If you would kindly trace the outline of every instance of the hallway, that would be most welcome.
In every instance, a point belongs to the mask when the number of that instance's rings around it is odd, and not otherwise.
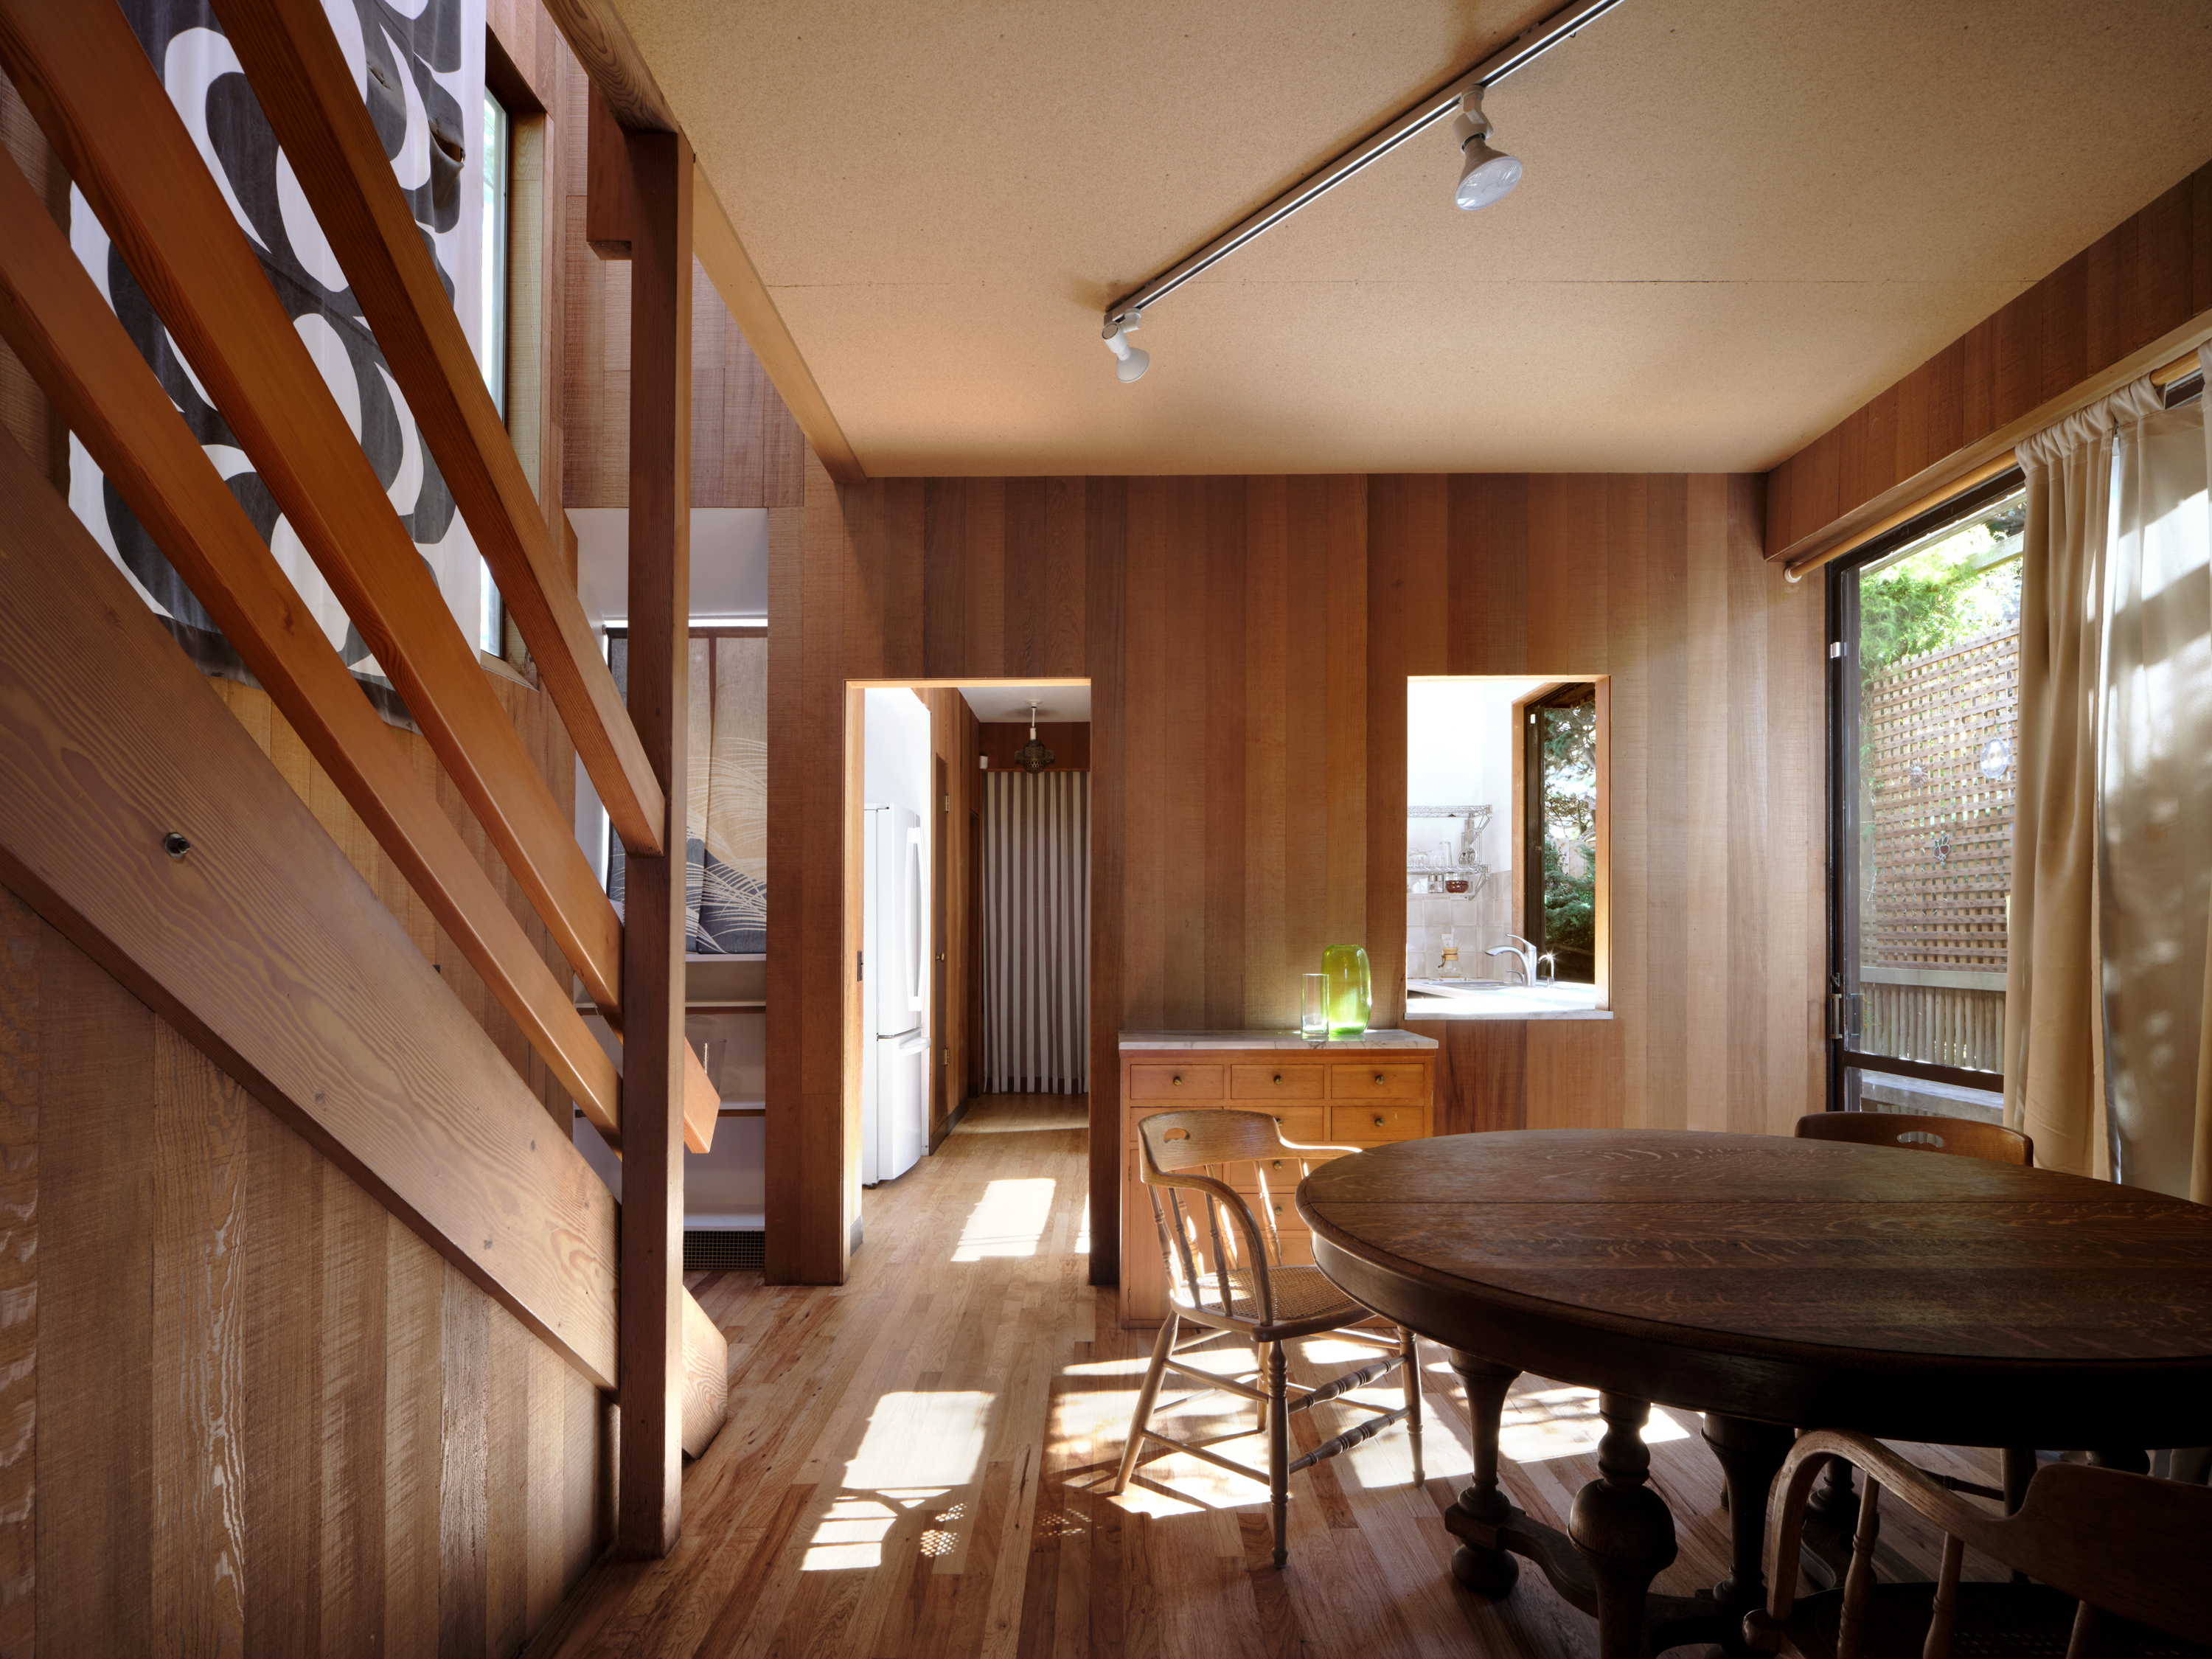
[[[696,1274],[688,1282],[730,1339],[730,1425],[685,1475],[684,1539],[665,1562],[603,1565],[532,1650],[534,1655],[879,1659],[1105,1656],[1571,1656],[1591,1651],[1593,1631],[1529,1571],[1508,1601],[1487,1605],[1457,1589],[1446,1571],[1452,1544],[1438,1519],[1469,1474],[1465,1409],[1440,1352],[1425,1344],[1427,1485],[1409,1489],[1405,1437],[1393,1431],[1292,1480],[1290,1567],[1271,1568],[1264,1488],[1180,1456],[1148,1462],[1125,1499],[1104,1497],[1152,1337],[1115,1325],[1114,1294],[1086,1285],[1083,1105],[1066,1097],[1002,1097],[981,1099],[933,1158],[866,1197],[866,1241],[846,1287],[764,1287],[757,1273]],[[1588,1393],[1524,1377],[1507,1407],[1505,1482],[1528,1513],[1561,1524],[1576,1488],[1595,1475],[1595,1399]],[[1722,1576],[1726,1543],[1718,1469],[1698,1441],[1693,1415],[1653,1411],[1653,1480],[1676,1513],[1682,1553],[1656,1587],[1686,1595]],[[1887,1512],[1877,1559],[1886,1577],[1931,1561],[1927,1538]],[[1315,1382],[1352,1351],[1320,1338],[1302,1345],[1292,1375]],[[1249,1462],[1265,1456],[1257,1437],[1224,1449]],[[1309,1445],[1319,1437],[1304,1413],[1295,1431]]]

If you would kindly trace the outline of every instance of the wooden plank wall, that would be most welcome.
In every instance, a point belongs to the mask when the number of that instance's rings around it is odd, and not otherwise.
[[[1989,435],[2212,308],[2212,162],[2207,163],[1768,473],[1765,541],[1768,556],[1782,559],[1836,520],[1945,458]]]
[[[805,532],[771,551],[777,704],[770,714],[771,994],[799,1012],[771,1027],[769,1086],[772,1276],[835,1281],[844,1267],[829,1217],[845,1216],[850,1083],[842,1068],[842,724],[849,679],[1091,677],[1096,892],[1093,957],[1093,1217],[1097,1237],[1115,1236],[1114,1037],[1119,1029],[1290,1026],[1298,979],[1331,941],[1364,942],[1377,966],[1376,1023],[1395,1022],[1402,999],[1404,678],[1413,673],[1613,675],[1615,1020],[1528,1026],[1517,1057],[1459,1048],[1445,1121],[1780,1128],[1820,1102],[1814,1036],[1822,899],[1820,604],[1759,558],[1758,480],[1705,476],[886,480],[843,488],[812,473]]]
[[[226,678],[209,679],[215,690],[444,979],[449,988],[540,1099],[563,1135],[571,1133],[574,1109],[568,1095],[482,979],[404,878],[264,691]],[[571,977],[568,963],[424,738],[412,731],[392,727],[392,734],[423,777],[550,969],[563,981]],[[491,685],[559,802],[574,802],[575,755],[549,696],[489,672]]]
[[[580,70],[564,81],[568,114],[561,137],[567,149],[564,177],[570,192],[565,228],[565,392],[564,505],[577,507],[622,507],[629,500],[629,264],[599,258],[585,241],[586,99],[594,94]],[[696,260],[692,272],[692,462],[690,504],[694,508],[800,507],[804,499],[806,448],[803,435]]]
[[[27,1656],[156,1651],[514,1655],[611,1538],[610,1417],[593,1387],[12,894],[0,890],[1,1287],[13,1312],[0,1331],[0,1407],[9,1425],[0,1455],[0,1653]]]
[[[1758,480],[1750,477],[1377,477],[1370,489],[1376,860],[1367,943],[1376,962],[1378,1006],[1402,1007],[1404,884],[1397,837],[1404,798],[1404,695],[1383,695],[1411,673],[1611,676],[1612,1022],[1430,1023],[1412,1027],[1440,1040],[1439,1132],[1594,1125],[1789,1133],[1796,1115],[1822,1105],[1817,1014],[1825,936],[1825,714],[1821,596],[1790,585],[1759,556]]]

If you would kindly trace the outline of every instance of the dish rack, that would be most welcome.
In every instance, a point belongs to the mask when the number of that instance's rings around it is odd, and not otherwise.
[[[1409,883],[1416,878],[1466,878],[1468,883],[1468,893],[1452,896],[1472,896],[1481,892],[1490,874],[1487,866],[1477,861],[1443,866],[1410,856],[1406,870]],[[1407,809],[1408,819],[1464,819],[1467,823],[1465,836],[1468,845],[1474,846],[1493,814],[1489,805],[1414,805]]]

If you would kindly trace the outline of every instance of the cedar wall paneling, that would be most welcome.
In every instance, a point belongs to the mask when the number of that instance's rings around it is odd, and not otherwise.
[[[444,981],[540,1099],[562,1134],[572,1133],[573,1104],[567,1092],[471,964],[423,903],[264,691],[222,678],[210,683],[440,974]],[[426,740],[417,732],[392,727],[391,737],[403,747],[544,959],[559,981],[568,982],[573,972],[532,906]],[[544,694],[489,672],[486,676],[563,811],[572,810],[576,758],[556,711]]]
[[[513,1656],[550,1615],[611,1537],[607,1450],[612,1423],[594,1388],[13,895],[0,891],[0,1290],[11,1310],[0,1339],[0,1653],[27,1656],[165,1651]]]
[[[565,366],[564,506],[587,508],[626,507],[629,498],[629,264],[599,258],[585,241],[586,99],[592,94],[579,72],[566,81],[569,114],[562,134],[569,195],[565,230]],[[804,498],[807,451],[803,435],[696,259],[692,301],[692,507],[799,507]]]
[[[1416,673],[1611,675],[1613,1019],[1448,1032],[1441,1121],[1453,1127],[1614,1124],[1782,1131],[1820,1102],[1816,1029],[1822,885],[1820,602],[1760,559],[1757,478],[1623,476],[887,480],[842,489],[812,466],[805,529],[772,549],[771,862],[771,1000],[798,1012],[771,1026],[769,1080],[771,1276],[835,1281],[856,1205],[857,1099],[843,1065],[851,936],[841,903],[852,821],[843,743],[851,680],[1090,676],[1094,702],[1092,1226],[1106,1240],[1118,1227],[1115,1034],[1121,1028],[1288,1027],[1297,979],[1331,941],[1364,942],[1376,963],[1377,1024],[1402,1013],[1405,678]]]
[[[1891,488],[1990,434],[2212,309],[2212,162],[2207,163],[1769,473],[1765,544],[1770,558],[1790,557],[1799,544]]]

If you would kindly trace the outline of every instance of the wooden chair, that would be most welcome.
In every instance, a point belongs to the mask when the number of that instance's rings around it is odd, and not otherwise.
[[[1768,1608],[1746,1615],[1745,1638],[1753,1648],[1799,1659],[1948,1659],[1953,1651],[2087,1659],[2100,1652],[2136,1659],[2212,1654],[2202,1643],[2212,1632],[2212,1489],[2106,1468],[2058,1462],[2037,1471],[2016,1513],[1997,1517],[1934,1482],[1880,1443],[1856,1434],[1820,1431],[1798,1439],[1776,1481],[1777,1501],[1768,1517],[1765,1556],[1771,1591]],[[1842,1588],[1800,1599],[1794,1594],[1805,1510],[1814,1482],[1832,1459],[1864,1471],[1869,1498],[1884,1489],[1945,1534],[1936,1583],[1875,1585],[1869,1569],[1879,1525],[1875,1503],[1863,1504],[1850,1570]],[[1970,1546],[2040,1583],[1960,1583],[1961,1554]]]
[[[2033,1141],[2027,1134],[1992,1123],[1916,1114],[1839,1111],[1808,1115],[1796,1120],[1796,1138],[1942,1152],[2023,1166],[2033,1166]],[[2035,1468],[2035,1455],[2031,1449],[2006,1449],[2002,1451],[2002,1490],[1923,1472],[1959,1491],[2000,1500],[2010,1510],[2017,1507]],[[1847,1465],[1838,1464],[1833,1472],[1831,1503],[1847,1502],[1850,1478]]]
[[[1358,1148],[1300,1146],[1281,1140],[1275,1121],[1265,1113],[1205,1109],[1155,1114],[1140,1125],[1141,1177],[1150,1192],[1170,1281],[1169,1304],[1140,1391],[1113,1492],[1124,1492],[1147,1441],[1267,1483],[1271,1493],[1275,1566],[1285,1565],[1288,1475],[1360,1443],[1402,1418],[1408,1426],[1416,1487],[1422,1483],[1419,1378],[1415,1336],[1401,1327],[1391,1336],[1351,1328],[1375,1316],[1346,1296],[1314,1266],[1284,1265],[1267,1179],[1271,1166],[1293,1184],[1316,1164]],[[1200,1382],[1197,1395],[1218,1389],[1256,1401],[1269,1442],[1269,1467],[1263,1472],[1216,1453],[1206,1444],[1176,1440],[1149,1427],[1164,1370]],[[1316,1389],[1288,1382],[1285,1341],[1328,1333],[1384,1349],[1385,1356]],[[1259,1350],[1266,1387],[1177,1363],[1177,1356],[1224,1334],[1238,1335]],[[1334,1401],[1373,1415],[1292,1460],[1289,1449],[1289,1415]],[[1405,1404],[1389,1409],[1346,1397],[1402,1368]],[[1251,1164],[1258,1211],[1226,1179],[1233,1165]],[[1205,1327],[1206,1334],[1178,1351],[1176,1335],[1184,1323]]]
[[[1948,1152],[1994,1162],[2033,1166],[2033,1139],[2018,1131],[1984,1121],[1902,1113],[1842,1111],[1820,1113],[1800,1117],[1795,1132],[1797,1138]]]

